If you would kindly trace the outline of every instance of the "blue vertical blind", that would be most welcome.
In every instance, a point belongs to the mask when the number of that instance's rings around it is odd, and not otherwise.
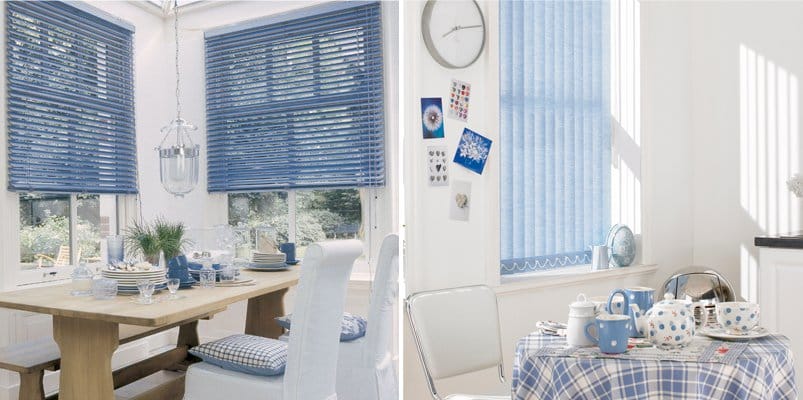
[[[7,97],[9,190],[27,192],[116,194],[136,193],[136,152],[135,145],[132,55],[133,51],[132,30],[62,2],[14,1],[6,3]]]
[[[291,15],[281,15],[265,23],[235,31],[206,33],[206,81],[208,148],[208,191],[261,191],[299,188],[372,187],[382,186],[385,182],[382,38],[380,5],[376,3],[330,3]]]
[[[501,274],[508,274],[553,268],[590,262],[589,245],[602,244],[610,224],[610,144],[608,3],[603,1],[503,1],[500,5],[501,187]]]

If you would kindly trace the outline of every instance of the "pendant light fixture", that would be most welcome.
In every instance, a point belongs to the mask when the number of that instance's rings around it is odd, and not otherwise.
[[[196,132],[198,128],[181,117],[180,85],[179,50],[179,32],[178,28],[179,16],[178,0],[173,0],[175,51],[176,85],[176,118],[160,130],[165,136],[157,149],[160,160],[160,177],[162,184],[166,191],[180,197],[192,191],[198,183],[200,146],[193,143],[189,133]]]

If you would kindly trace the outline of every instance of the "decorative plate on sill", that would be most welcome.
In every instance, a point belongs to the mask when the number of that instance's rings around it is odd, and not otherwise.
[[[636,245],[634,236],[630,228],[622,224],[616,224],[611,229],[608,234],[606,241],[608,248],[610,262],[616,267],[626,267],[634,262],[636,251]]]

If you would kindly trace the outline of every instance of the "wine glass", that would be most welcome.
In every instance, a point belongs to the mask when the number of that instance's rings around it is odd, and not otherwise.
[[[178,299],[177,291],[180,285],[180,279],[176,278],[172,278],[167,280],[167,287],[169,291],[170,294],[169,299],[172,300]]]

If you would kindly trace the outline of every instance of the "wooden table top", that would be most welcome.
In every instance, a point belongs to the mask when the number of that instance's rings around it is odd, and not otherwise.
[[[119,295],[113,300],[96,300],[91,296],[70,296],[71,285],[67,284],[4,292],[0,292],[0,307],[53,315],[98,320],[123,324],[156,327],[185,320],[192,317],[223,308],[233,303],[266,294],[296,285],[299,277],[299,265],[284,271],[260,271],[242,270],[240,279],[253,279],[256,285],[250,286],[203,288],[195,287],[191,289],[179,290],[178,294],[186,297],[176,300],[166,300],[167,290],[154,295],[162,300],[156,304],[144,305],[134,303],[135,295]]]

